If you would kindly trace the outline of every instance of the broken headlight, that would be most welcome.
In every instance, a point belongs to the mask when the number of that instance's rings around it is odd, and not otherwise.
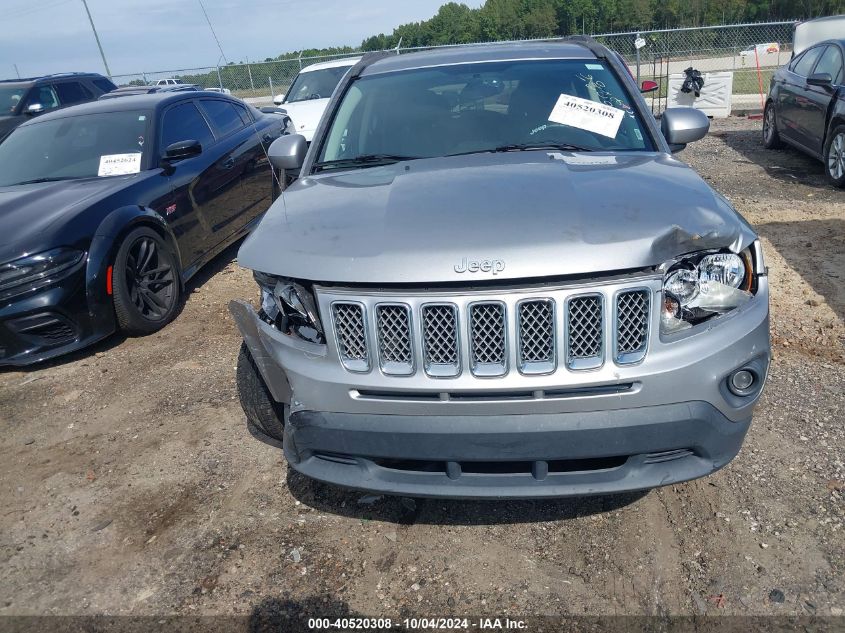
[[[254,277],[259,286],[261,294],[261,305],[259,317],[266,322],[273,325],[282,332],[312,343],[325,344],[325,338],[314,295],[311,289],[293,280],[255,271]]]
[[[661,316],[661,332],[665,334],[683,330],[740,307],[752,298],[755,286],[754,254],[751,246],[740,254],[710,251],[693,254],[674,261],[670,264],[664,277]]]

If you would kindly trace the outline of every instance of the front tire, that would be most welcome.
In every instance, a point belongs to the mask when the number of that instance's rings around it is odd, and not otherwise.
[[[274,400],[265,383],[246,344],[242,343],[237,361],[236,380],[239,399],[249,424],[262,435],[266,436],[275,441],[281,447],[284,431],[284,405]]]
[[[845,188],[845,125],[838,125],[831,132],[825,145],[824,160],[828,180],[836,187],[841,188]]]
[[[763,144],[766,149],[779,149],[783,147],[777,128],[775,107],[773,102],[769,101],[766,105],[764,112],[763,128],[762,132],[763,136]]]
[[[118,250],[113,267],[113,300],[116,317],[121,330],[131,335],[144,335],[158,331],[174,318],[178,309],[181,292],[178,266],[174,254],[163,238],[151,228],[139,227],[128,234]]]

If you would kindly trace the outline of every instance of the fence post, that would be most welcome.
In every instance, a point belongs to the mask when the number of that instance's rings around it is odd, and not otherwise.
[[[253,79],[251,73],[251,69],[249,64],[247,64],[247,68],[252,91],[256,90],[255,89]]]
[[[636,55],[636,81],[638,88],[641,84],[640,83],[640,49],[637,45],[637,41],[642,35],[638,32],[636,35],[635,45]]]
[[[216,67],[216,68],[218,79],[219,86],[222,93],[223,87],[223,85],[219,66]]]
[[[272,77],[268,76],[268,81],[270,89],[270,97],[272,101],[275,97],[272,79]]]

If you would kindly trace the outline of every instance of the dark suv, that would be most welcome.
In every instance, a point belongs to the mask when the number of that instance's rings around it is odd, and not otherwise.
[[[32,117],[61,107],[94,100],[103,94],[113,90],[117,87],[112,81],[101,75],[93,73],[63,73],[34,78],[7,80],[0,80],[0,141],[4,138],[16,127]]]

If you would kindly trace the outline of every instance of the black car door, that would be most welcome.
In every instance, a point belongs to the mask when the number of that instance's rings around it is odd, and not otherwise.
[[[226,159],[223,166],[227,190],[209,218],[218,243],[226,240],[269,206],[271,191],[271,175],[256,127],[251,120],[245,117],[246,109],[230,99],[201,98],[199,104],[210,123],[219,143],[226,147]]]
[[[803,139],[801,143],[820,157],[822,153],[828,113],[842,79],[843,56],[839,46],[830,43],[823,51],[811,74],[828,74],[833,82],[828,86],[819,86],[807,85],[806,94],[808,101],[803,123],[800,127],[803,132]]]
[[[221,158],[220,144],[216,142],[208,124],[192,100],[185,100],[170,106],[163,111],[160,121],[158,140],[159,152],[163,157],[169,145],[186,140],[196,140],[202,145],[202,152],[197,156],[175,162],[170,165],[170,175],[174,196],[174,203],[167,209],[166,218],[178,240],[184,272],[192,273],[191,268],[200,263],[212,243],[212,224],[208,217],[225,189],[219,179]]]
[[[817,46],[807,50],[790,63],[788,70],[784,74],[784,82],[779,91],[778,108],[780,123],[780,133],[787,139],[803,145],[804,132],[802,128],[805,122],[806,111],[810,102],[807,96],[807,88],[806,79],[812,71],[824,47]]]

